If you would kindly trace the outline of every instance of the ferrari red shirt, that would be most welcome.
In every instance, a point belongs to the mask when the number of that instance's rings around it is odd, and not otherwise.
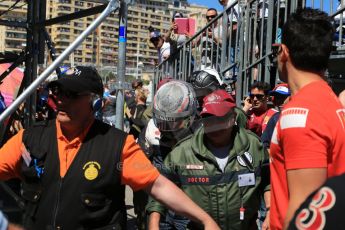
[[[288,205],[289,195],[286,174],[288,170],[308,168],[327,168],[328,173],[328,177],[339,175],[345,172],[345,110],[341,105],[338,99],[331,89],[325,81],[316,81],[302,88],[298,93],[293,96],[289,102],[284,108],[273,134],[270,147],[271,153],[271,216],[270,220],[272,229],[282,229]]]

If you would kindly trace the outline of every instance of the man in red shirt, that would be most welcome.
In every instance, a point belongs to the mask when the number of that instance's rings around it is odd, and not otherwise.
[[[270,89],[270,85],[265,82],[255,82],[250,88],[250,96],[245,99],[244,104],[243,110],[249,115],[248,122],[248,129],[255,133],[260,137],[265,129],[270,118],[273,115],[278,111],[274,109],[269,109],[267,104],[268,100],[268,93]]]
[[[286,228],[295,211],[308,196],[325,182],[327,178],[341,174],[345,171],[345,111],[336,96],[326,82],[324,74],[326,69],[332,45],[333,27],[327,14],[318,10],[308,8],[302,9],[291,15],[283,28],[282,43],[278,52],[278,68],[281,80],[289,84],[292,94],[290,101],[285,105],[272,137],[271,146],[271,219],[271,229],[279,229]]]

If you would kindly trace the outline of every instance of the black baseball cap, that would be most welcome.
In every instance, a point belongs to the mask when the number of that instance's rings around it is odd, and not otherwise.
[[[48,88],[52,88],[56,86],[60,87],[61,89],[77,93],[90,92],[94,93],[101,96],[103,95],[103,85],[102,80],[96,69],[94,67],[86,66],[76,66],[68,69],[61,77],[61,78],[48,84]]]

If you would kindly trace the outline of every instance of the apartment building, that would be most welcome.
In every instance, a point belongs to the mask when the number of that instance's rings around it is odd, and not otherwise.
[[[138,0],[134,5],[130,5],[128,11],[127,45],[126,50],[127,67],[132,69],[143,68],[151,68],[157,59],[157,52],[149,41],[149,36],[148,27],[151,26],[165,33],[171,24],[171,19],[173,12],[178,11],[187,16],[191,16],[197,19],[198,29],[205,24],[200,22],[197,15],[202,14],[206,11],[206,7],[199,7],[195,5],[190,6],[186,0]],[[94,65],[97,67],[104,67],[117,66],[118,50],[118,29],[119,25],[118,12],[112,14],[79,46],[65,63],[73,65],[81,64]],[[94,21],[97,15],[87,17],[53,25],[47,28],[58,54],[64,51],[76,38],[79,35]],[[93,1],[73,0],[47,0],[47,4],[46,19],[54,18],[96,6],[98,4]],[[0,26],[0,52],[9,51],[19,52],[25,47],[26,35],[26,30],[22,28],[15,28]],[[4,19],[19,20],[26,19],[26,5],[24,0],[21,7],[13,9],[11,12],[6,13]],[[6,11],[16,0],[0,1],[0,12]]]
[[[0,52],[19,52],[25,47],[26,39],[26,28],[10,27],[0,26]],[[24,1],[20,2],[16,5],[14,10],[8,12],[8,9],[16,2],[12,0],[6,0],[4,1],[0,1],[0,14],[1,14],[0,18],[4,20],[19,21],[25,21],[26,19],[27,5]]]

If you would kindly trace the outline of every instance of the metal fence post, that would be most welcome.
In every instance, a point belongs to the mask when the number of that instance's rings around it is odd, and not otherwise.
[[[36,27],[36,24],[38,20],[37,16],[39,9],[39,1],[28,1],[28,12],[27,19],[28,23],[27,34],[27,38],[26,40],[28,45],[26,48],[26,55],[27,53],[25,64],[25,68],[24,79],[26,89],[31,83],[31,82],[35,80],[37,76],[38,52],[38,31]],[[24,126],[27,127],[33,124],[35,119],[36,105],[36,95],[32,94],[27,99],[25,105],[25,111]]]
[[[268,83],[270,83],[270,78],[271,74],[270,70],[270,63],[271,65],[270,59],[268,54],[272,53],[271,52],[272,41],[273,31],[273,25],[274,7],[274,0],[269,0],[268,9],[267,31],[266,34],[266,50],[265,55],[266,53],[265,64],[265,76],[264,81]],[[274,37],[276,37],[275,34]]]
[[[117,95],[116,107],[116,111],[117,117],[115,126],[119,129],[123,130],[124,116],[124,89],[123,84],[125,81],[126,54],[127,29],[127,17],[128,5],[130,2],[130,0],[122,0],[124,1],[120,1],[119,22],[119,35],[118,39],[119,43],[118,60],[118,66],[117,71],[119,82],[119,89]]]
[[[236,84],[236,103],[238,106],[240,105],[242,100],[241,96],[243,95],[243,87],[244,83],[246,80],[246,75],[244,71],[243,71],[245,68],[243,61],[244,55],[244,30],[243,20],[239,20],[238,23],[238,28],[240,28],[239,41],[239,54],[238,58],[239,62],[239,68],[238,73],[239,75]],[[241,12],[241,18],[245,17],[244,16],[243,12],[242,14]]]
[[[46,69],[43,72],[38,78],[34,80],[24,92],[18,96],[16,100],[0,115],[0,124],[11,114],[15,111],[24,100],[33,93],[40,84],[62,63],[65,58],[69,56],[82,42],[92,31],[101,24],[110,13],[114,11],[118,8],[116,0],[110,0],[110,1],[107,7],[98,18],[91,23],[87,28],[87,29],[83,31],[69,47],[63,51],[61,55],[57,57],[55,61]]]
[[[229,47],[228,49],[230,50],[231,48],[229,43],[228,45],[228,41],[227,36],[229,30],[229,34],[232,33],[231,28],[232,30],[231,26],[229,29],[228,24],[228,16],[225,10],[227,9],[224,7],[223,15],[222,20],[222,40],[221,51],[220,70],[219,72],[221,72],[225,69],[226,63],[226,59],[227,47]],[[230,58],[229,61],[230,63]],[[229,42],[230,44],[230,41]],[[229,52],[230,54],[230,51]]]

